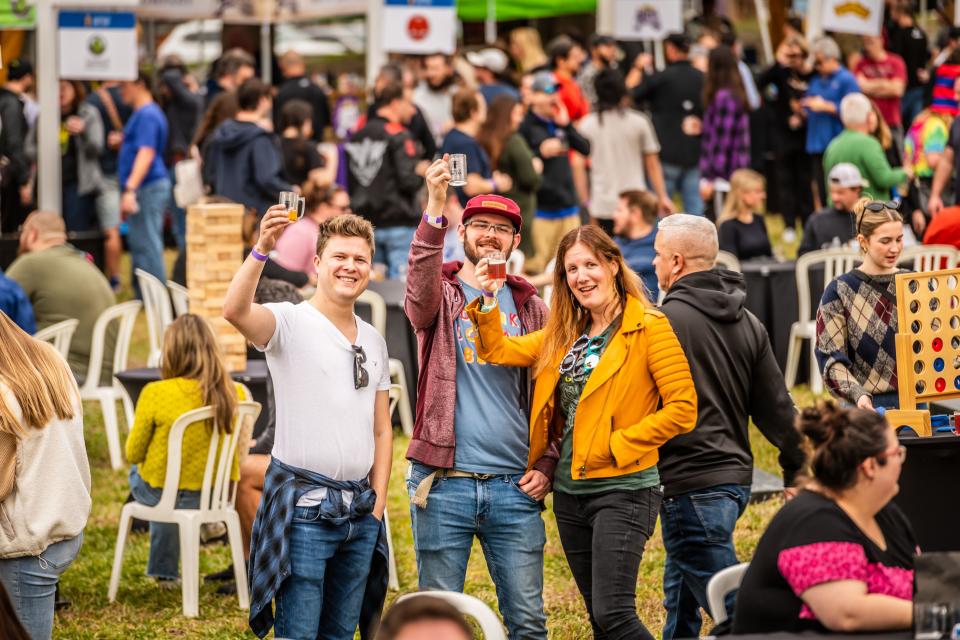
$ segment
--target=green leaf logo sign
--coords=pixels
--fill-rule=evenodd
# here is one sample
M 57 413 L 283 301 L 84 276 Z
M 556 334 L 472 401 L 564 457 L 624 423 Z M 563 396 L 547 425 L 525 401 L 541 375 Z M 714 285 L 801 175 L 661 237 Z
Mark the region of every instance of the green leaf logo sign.
M 11 0 L 10 4 L 12 13 L 17 16 L 22 18 L 26 16 L 29 12 L 30 8 L 26 0 Z
M 88 49 L 93 55 L 98 56 L 102 55 L 106 50 L 107 46 L 105 41 L 100 35 L 93 35 L 88 42 Z

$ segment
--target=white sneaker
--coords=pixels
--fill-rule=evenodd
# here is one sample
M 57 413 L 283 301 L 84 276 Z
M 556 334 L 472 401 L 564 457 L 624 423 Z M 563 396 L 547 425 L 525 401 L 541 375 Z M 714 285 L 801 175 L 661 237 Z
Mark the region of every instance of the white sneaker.
M 795 230 L 791 228 L 786 228 L 783 232 L 781 238 L 783 242 L 788 243 L 794 243 L 797 239 L 797 234 Z

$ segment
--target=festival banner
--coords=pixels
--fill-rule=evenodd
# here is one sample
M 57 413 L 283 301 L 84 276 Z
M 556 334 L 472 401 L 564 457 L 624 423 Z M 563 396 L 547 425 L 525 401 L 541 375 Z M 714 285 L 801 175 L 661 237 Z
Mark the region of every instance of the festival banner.
M 882 26 L 883 6 L 883 0 L 822 0 L 822 27 L 824 31 L 863 35 L 880 35 Z
M 59 15 L 58 46 L 59 50 L 59 74 L 62 79 L 85 80 L 134 80 L 138 74 L 138 52 L 135 14 L 131 12 L 85 12 L 61 11 Z
M 454 0 L 386 0 L 382 18 L 382 45 L 386 52 L 413 54 L 443 53 L 450 54 L 455 52 L 458 23 Z
M 616 0 L 614 8 L 614 37 L 621 40 L 662 40 L 671 33 L 683 32 L 683 22 L 681 0 Z

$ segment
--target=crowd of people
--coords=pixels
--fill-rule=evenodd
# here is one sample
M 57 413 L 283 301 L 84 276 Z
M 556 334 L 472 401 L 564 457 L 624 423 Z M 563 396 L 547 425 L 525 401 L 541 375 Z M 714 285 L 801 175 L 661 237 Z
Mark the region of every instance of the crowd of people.
M 269 426 L 231 465 L 251 590 L 250 628 L 259 636 L 347 638 L 376 626 L 386 590 L 384 513 L 393 460 L 388 344 L 353 308 L 372 277 L 405 280 L 404 311 L 417 337 L 419 370 L 415 421 L 405 477 L 420 590 L 462 591 L 474 540 L 480 542 L 510 638 L 547 638 L 544 600 L 545 499 L 550 494 L 562 548 L 596 638 L 654 637 L 637 612 L 635 587 L 647 542 L 660 521 L 665 550 L 663 638 L 698 637 L 709 578 L 738 561 L 732 535 L 752 493 L 751 420 L 778 450 L 788 502 L 767 527 L 739 592 L 725 603 L 735 632 L 902 629 L 910 626 L 914 534 L 893 499 L 905 450 L 876 408 L 897 406 L 895 277 L 905 236 L 959 243 L 960 208 L 950 207 L 959 133 L 960 32 L 951 31 L 934 53 L 905 3 L 892 2 L 884 37 L 863 37 L 863 49 L 845 58 L 835 40 L 786 33 L 772 66 L 755 76 L 728 21 L 708 20 L 664 40 L 666 68 L 657 71 L 645 53 L 628 62 L 614 39 L 596 34 L 586 44 L 562 35 L 543 48 L 536 30 L 516 29 L 505 46 L 390 63 L 376 75 L 365 113 L 348 77 L 339 78 L 336 100 L 310 77 L 304 59 L 293 51 L 281 57 L 282 83 L 273 88 L 255 77 L 255 60 L 233 49 L 217 60 L 204 87 L 175 59 L 150 76 L 118 84 L 61 82 L 62 212 L 32 211 L 30 64 L 16 61 L 0 94 L 3 226 L 20 229 L 21 255 L 0 282 L 0 519 L 0 580 L 30 638 L 51 637 L 54 584 L 78 553 L 91 500 L 77 379 L 84 378 L 95 319 L 116 300 L 122 221 L 133 264 L 165 281 L 164 221 L 168 212 L 179 254 L 170 279 L 185 281 L 185 206 L 199 201 L 240 203 L 245 209 L 243 262 L 230 285 L 222 314 L 267 361 Z M 126 448 L 131 499 L 156 505 L 164 487 L 169 429 L 184 411 L 211 405 L 217 418 L 185 434 L 177 507 L 196 507 L 212 430 L 231 431 L 243 389 L 231 382 L 208 324 L 186 313 L 165 330 L 161 378 L 141 393 Z M 817 315 L 816 356 L 834 400 L 797 412 L 762 324 L 747 308 L 743 275 L 714 266 L 722 249 L 742 260 L 774 258 L 764 211 L 779 211 L 800 253 L 853 244 L 863 264 L 827 284 Z M 462 638 L 462 620 L 439 601 L 399 605 L 382 620 L 380 638 L 402 637 L 403 625 L 432 624 Z M 176 526 L 152 523 L 147 571 L 163 587 L 177 586 L 179 544 Z M 80 320 L 67 363 L 27 334 L 69 317 Z M 97 228 L 104 232 L 104 272 L 67 243 L 69 233 Z M 524 254 L 522 273 L 494 274 L 490 257 Z M 276 195 L 293 190 L 303 196 L 305 214 L 294 222 Z M 451 187 L 453 154 L 467 158 L 464 183 Z M 55 465 L 69 468 L 59 485 L 42 472 Z M 212 577 L 234 590 L 231 568 Z

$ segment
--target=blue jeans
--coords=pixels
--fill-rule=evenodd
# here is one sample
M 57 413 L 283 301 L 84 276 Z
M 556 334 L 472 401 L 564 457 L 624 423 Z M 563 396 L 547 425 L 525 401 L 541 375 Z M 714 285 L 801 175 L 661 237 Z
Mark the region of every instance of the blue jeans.
M 668 193 L 671 198 L 680 193 L 684 212 L 695 215 L 704 215 L 704 204 L 699 193 L 699 185 L 700 175 L 698 167 L 683 167 L 662 162 L 662 169 Z
M 68 232 L 79 232 L 95 230 L 99 228 L 96 209 L 96 193 L 80 195 L 77 182 L 71 182 L 62 184 L 62 204 L 61 213 Z
M 750 497 L 750 487 L 730 484 L 711 487 L 664 499 L 661 509 L 662 536 L 667 555 L 664 571 L 664 592 L 667 617 L 662 636 L 664 640 L 699 637 L 702 621 L 699 608 L 703 607 L 709 611 L 706 595 L 707 585 L 711 577 L 721 570 L 738 563 L 733 542 L 733 533 L 738 519 L 745 509 Z M 726 602 L 728 612 L 732 612 L 735 594 L 731 593 Z
M 0 579 L 12 602 L 15 612 L 32 640 L 47 640 L 51 639 L 54 618 L 55 591 L 60 576 L 75 559 L 82 545 L 83 533 L 75 537 L 50 545 L 38 556 L 29 556 L 0 560 Z
M 358 624 L 366 585 L 381 524 L 371 513 L 338 525 L 319 519 L 320 506 L 295 507 L 289 542 L 290 576 L 285 579 L 275 598 L 276 610 L 274 629 L 276 637 L 294 640 L 352 640 Z
M 176 579 L 179 574 L 178 567 L 180 555 L 179 536 L 179 527 L 175 524 L 150 522 L 150 548 L 147 569 L 147 576 L 170 579 Z M 154 506 L 159 503 L 163 489 L 151 486 L 139 475 L 137 465 L 132 465 L 129 475 L 131 494 L 136 501 L 147 506 Z M 198 509 L 200 502 L 200 491 L 180 490 L 177 495 L 174 507 L 185 509 Z
M 521 490 L 516 484 L 523 474 L 493 476 L 487 480 L 439 477 L 434 481 L 425 510 L 411 504 L 411 522 L 413 530 L 420 590 L 463 591 L 468 562 L 474 537 L 479 539 L 497 594 L 499 607 L 511 639 L 547 639 L 546 618 L 543 606 L 543 551 L 546 539 L 540 504 Z M 412 496 L 420 482 L 434 469 L 414 462 L 407 480 L 408 493 Z
M 924 92 L 925 90 L 923 86 L 917 86 L 906 89 L 901 101 L 901 112 L 904 130 L 908 131 L 915 117 L 922 111 L 924 104 Z
M 132 260 L 132 270 L 140 268 L 155 276 L 162 282 L 166 282 L 165 267 L 163 257 L 163 224 L 165 211 L 170 202 L 171 184 L 169 179 L 163 178 L 141 187 L 137 192 L 138 213 L 129 216 L 127 221 L 128 229 L 127 240 Z M 132 281 L 139 297 L 139 287 L 136 277 L 132 274 Z
M 377 229 L 375 233 L 375 262 L 387 265 L 387 277 L 391 279 L 405 277 L 407 268 L 409 251 L 416 231 L 416 227 L 388 227 Z

